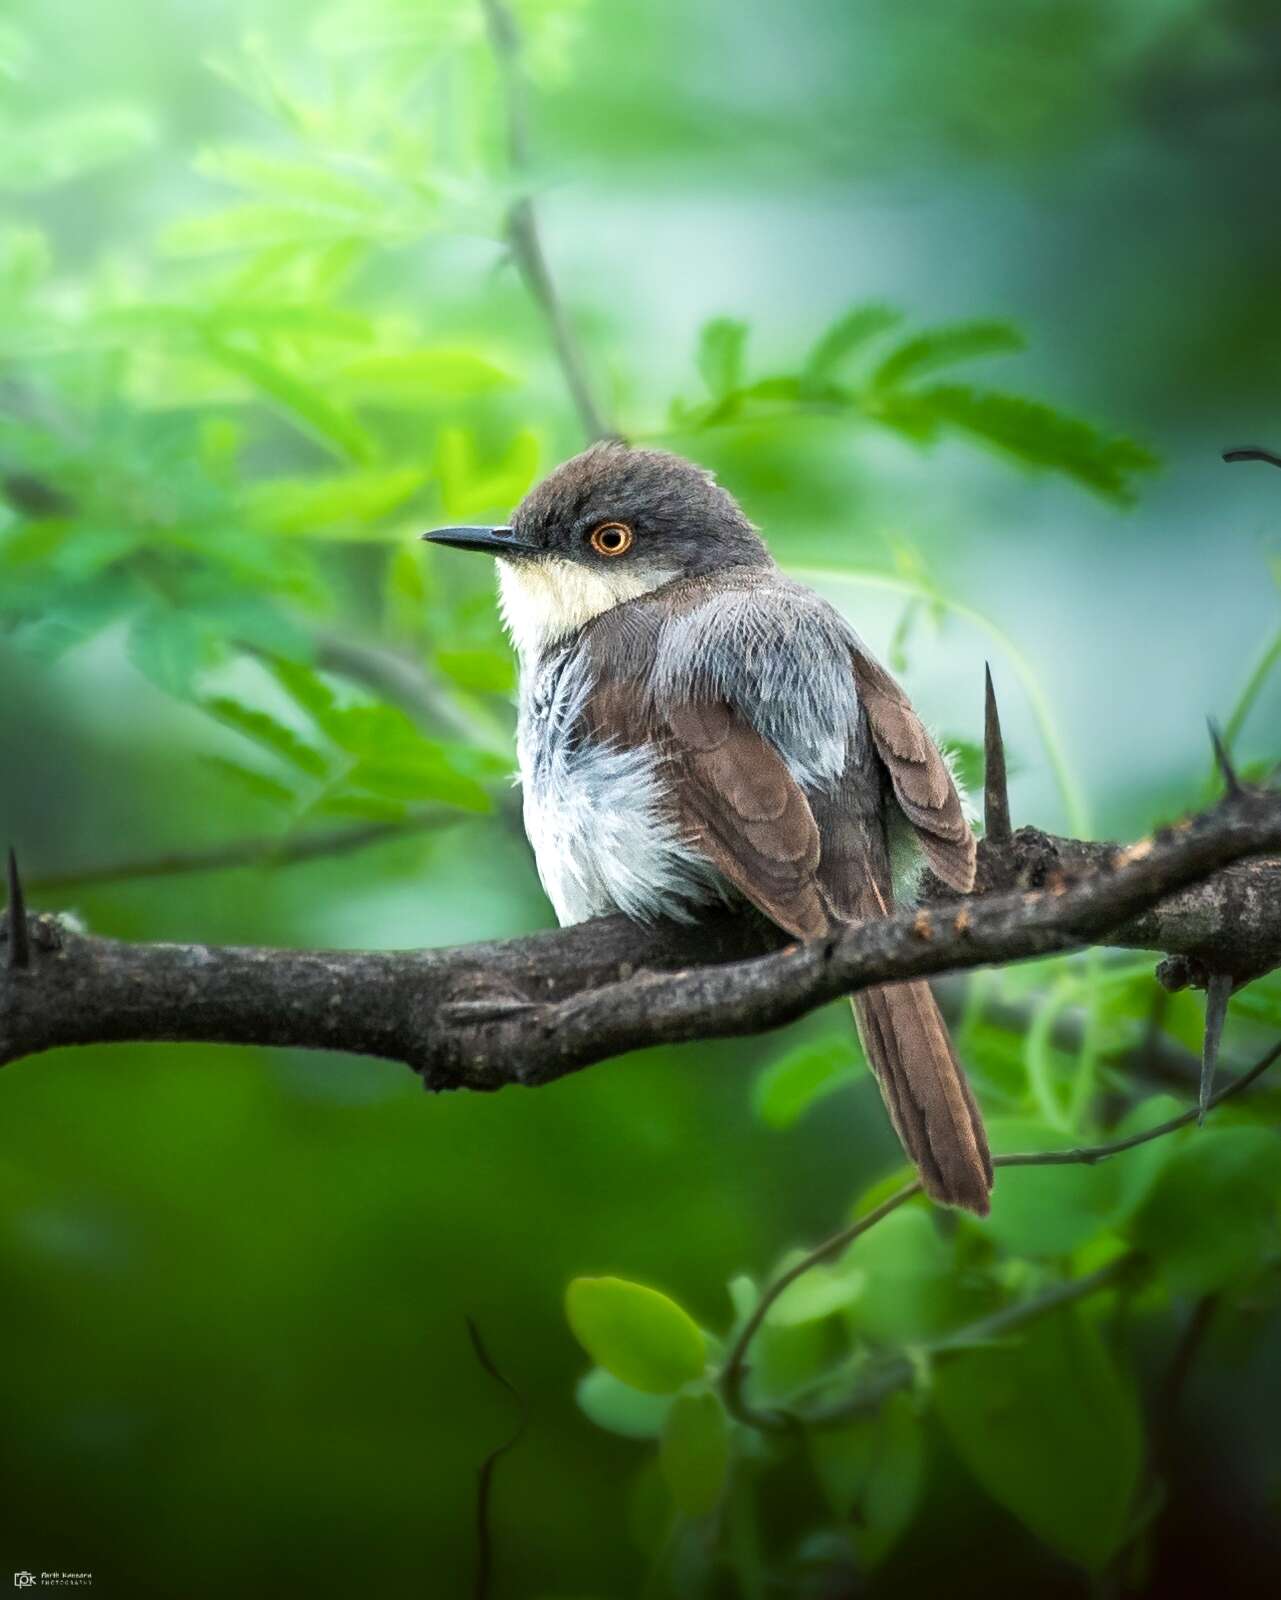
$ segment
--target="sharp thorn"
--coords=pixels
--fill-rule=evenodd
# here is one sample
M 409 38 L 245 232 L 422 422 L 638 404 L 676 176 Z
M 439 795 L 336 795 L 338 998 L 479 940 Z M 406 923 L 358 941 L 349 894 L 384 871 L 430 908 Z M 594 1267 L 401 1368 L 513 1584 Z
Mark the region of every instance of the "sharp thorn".
M 985 766 L 984 789 L 984 815 L 985 837 L 988 842 L 1002 847 L 1012 838 L 1005 752 L 990 667 L 985 663 L 985 725 L 984 744 Z
M 1241 447 L 1222 451 L 1222 460 L 1227 463 L 1244 462 L 1263 462 L 1281 468 L 1281 456 L 1269 450 L 1257 447 Z
M 9 969 L 19 969 L 29 967 L 31 957 L 29 932 L 23 891 L 14 850 L 10 846 L 7 859 L 7 894 L 8 898 L 5 922 L 7 938 L 6 964 Z
M 1233 984 L 1232 976 L 1217 971 L 1210 977 L 1207 987 L 1206 1011 L 1197 1119 L 1198 1126 L 1202 1125 L 1213 1099 L 1214 1082 L 1220 1045 Z
M 1208 719 L 1208 726 L 1216 764 L 1224 781 L 1227 795 L 1232 798 L 1242 792 L 1242 786 L 1220 731 L 1213 719 Z

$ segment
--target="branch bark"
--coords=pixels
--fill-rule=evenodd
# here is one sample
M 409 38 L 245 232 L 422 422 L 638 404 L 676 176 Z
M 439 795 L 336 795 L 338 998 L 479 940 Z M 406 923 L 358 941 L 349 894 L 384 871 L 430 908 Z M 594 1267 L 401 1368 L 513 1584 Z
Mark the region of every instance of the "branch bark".
M 131 1040 L 197 1041 L 316 1048 L 392 1058 L 409 1064 L 431 1089 L 536 1086 L 635 1048 L 771 1030 L 832 999 L 878 983 L 1042 956 L 1097 943 L 1167 952 L 1243 981 L 1281 963 L 1281 860 L 1256 859 L 1281 850 L 1281 795 L 1246 790 L 1204 813 L 1127 848 L 1057 839 L 1028 828 L 1017 831 L 1006 850 L 981 845 L 979 891 L 964 901 L 927 884 L 925 903 L 818 943 L 782 948 L 779 932 L 752 913 L 720 915 L 694 927 L 636 925 L 618 916 L 520 939 L 443 950 L 382 952 L 305 951 L 121 942 L 75 934 L 50 917 L 29 918 L 30 961 L 0 972 L 0 1065 L 57 1046 Z

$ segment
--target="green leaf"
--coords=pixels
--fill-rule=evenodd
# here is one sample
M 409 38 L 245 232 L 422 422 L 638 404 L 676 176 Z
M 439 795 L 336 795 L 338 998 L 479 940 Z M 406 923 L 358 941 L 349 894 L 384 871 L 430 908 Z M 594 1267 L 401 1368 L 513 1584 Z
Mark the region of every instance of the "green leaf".
M 597 1367 L 585 1374 L 576 1386 L 576 1401 L 590 1421 L 607 1431 L 633 1439 L 656 1439 L 660 1435 L 671 1404 L 669 1397 L 645 1393 L 623 1382 L 604 1369 Z
M 239 375 L 307 431 L 341 456 L 363 462 L 369 461 L 376 453 L 375 441 L 354 416 L 331 399 L 317 387 L 256 352 L 212 335 L 207 341 L 207 350 L 218 363 Z
M 730 401 L 738 399 L 783 402 L 794 402 L 804 397 L 806 391 L 801 379 L 793 376 L 778 375 L 760 379 L 732 392 L 725 400 Z
M 0 168 L 0 192 L 37 193 L 135 155 L 155 139 L 155 125 L 148 113 L 131 105 L 103 103 L 41 114 L 28 112 L 20 119 L 7 117 L 0 125 L 0 140 L 5 152 Z
M 891 1395 L 878 1413 L 835 1426 L 811 1429 L 807 1437 L 816 1476 L 834 1514 L 844 1523 L 853 1524 L 860 1561 L 871 1570 L 884 1561 L 910 1525 L 919 1503 L 925 1475 L 924 1426 L 908 1394 Z
M 524 429 L 516 434 L 507 450 L 495 465 L 483 468 L 478 464 L 474 442 L 470 434 L 460 428 L 452 427 L 442 430 L 438 443 L 435 464 L 440 480 L 443 510 L 447 516 L 462 521 L 493 512 L 505 514 L 527 491 L 537 470 L 540 453 L 538 437 L 534 430 Z
M 261 300 L 231 300 L 215 305 L 149 301 L 111 307 L 97 314 L 95 326 L 108 333 L 136 340 L 138 333 L 155 335 L 158 339 L 199 338 L 209 334 L 226 337 L 238 334 L 302 336 L 347 344 L 368 342 L 374 335 L 373 323 L 366 317 L 329 305 Z
M 131 625 L 127 643 L 128 656 L 140 672 L 165 692 L 180 698 L 192 695 L 199 673 L 217 657 L 217 641 L 197 615 L 168 606 L 156 606 L 139 614 Z
M 986 356 L 1021 351 L 1025 346 L 1025 341 L 1017 329 L 1004 322 L 978 321 L 945 326 L 928 330 L 901 343 L 881 362 L 872 375 L 873 387 L 892 388 L 950 365 Z
M 280 657 L 266 659 L 266 668 L 294 702 L 323 728 L 336 711 L 336 696 L 327 681 L 314 669 L 304 664 Z
M 451 680 L 467 691 L 474 693 L 509 694 L 515 689 L 516 679 L 514 660 L 509 651 L 474 648 L 437 651 L 435 659 L 438 666 Z
M 720 318 L 707 322 L 701 330 L 696 360 L 698 369 L 713 399 L 724 399 L 740 387 L 742 380 L 744 350 L 748 330 L 745 323 L 726 318 Z
M 21 301 L 49 277 L 53 263 L 53 254 L 47 234 L 37 227 L 13 225 L 5 228 L 0 237 L 0 280 L 6 296 Z M 0 51 L 4 47 L 0 37 Z
M 383 521 L 414 495 L 426 483 L 430 475 L 426 468 L 399 467 L 302 478 L 276 478 L 257 483 L 248 491 L 247 504 L 254 523 L 278 534 L 349 538 L 356 536 L 388 537 Z
M 1278 1247 L 1278 1171 L 1281 1166 L 1281 1144 L 1273 1132 L 1256 1126 L 1201 1129 L 1170 1156 L 1133 1221 L 1133 1240 L 1160 1260 L 1163 1278 L 1174 1292 L 1199 1295 L 1211 1292 L 1245 1276 Z
M 1181 1148 L 1195 1137 L 1195 1129 L 1187 1127 L 1181 1130 L 1161 1137 L 1117 1156 L 1114 1162 L 1116 1174 L 1116 1205 L 1111 1221 L 1114 1226 L 1134 1214 L 1147 1198 L 1164 1168 Z M 1172 1095 L 1163 1094 L 1149 1097 L 1131 1108 L 1107 1136 L 1109 1140 L 1125 1138 L 1151 1129 L 1185 1112 L 1189 1108 Z
M 52 598 L 37 590 L 33 614 L 20 618 L 9 637 L 17 648 L 46 663 L 51 663 L 133 609 L 137 600 L 136 588 L 126 579 L 109 572 L 96 582 L 66 585 Z M 5 607 L 12 604 L 12 579 L 7 579 L 4 588 Z
M 418 231 L 421 220 L 411 210 L 394 216 L 382 210 L 367 215 L 271 201 L 248 201 L 206 215 L 183 217 L 164 230 L 161 243 L 170 255 L 188 257 L 261 250 L 288 245 L 342 245 L 354 238 L 392 241 L 411 238 Z
M 244 705 L 225 695 L 203 700 L 203 708 L 213 717 L 240 732 L 299 770 L 312 777 L 323 777 L 329 768 L 321 752 L 308 745 L 292 730 L 267 713 Z
M 205 766 L 230 780 L 255 798 L 276 806 L 292 809 L 298 801 L 295 792 L 280 782 L 258 771 L 222 757 L 206 755 L 200 758 Z
M 957 1454 L 990 1495 L 1056 1551 L 1091 1571 L 1100 1571 L 1126 1538 L 1141 1465 L 1141 1426 L 1135 1393 L 1119 1376 L 1095 1329 L 1073 1308 L 1034 1322 L 1018 1344 L 966 1351 L 939 1364 L 935 1389 L 939 1413 Z
M 867 1282 L 866 1273 L 844 1263 L 836 1266 L 816 1265 L 786 1288 L 771 1307 L 765 1319 L 768 1326 L 791 1327 L 822 1320 L 851 1306 L 864 1291 Z
M 765 1322 L 755 1338 L 748 1388 L 752 1398 L 766 1402 L 784 1401 L 799 1390 L 808 1388 L 839 1359 L 844 1349 L 840 1327 L 829 1320 L 821 1319 L 782 1324 Z
M 1015 1255 L 1048 1256 L 1064 1255 L 1103 1229 L 1116 1211 L 1120 1176 L 1115 1162 L 1098 1165 L 1072 1164 L 1023 1167 L 1000 1171 L 991 1198 L 992 1208 L 985 1229 L 997 1243 Z M 1078 1142 L 1052 1126 L 1031 1119 L 995 1118 L 988 1122 L 989 1140 L 994 1153 L 1069 1150 Z
M 814 345 L 806 359 L 805 376 L 813 380 L 822 380 L 834 376 L 850 356 L 872 339 L 901 322 L 902 313 L 886 305 L 872 304 L 853 308 L 831 325 Z
M 456 769 L 442 748 L 425 746 L 417 751 L 390 751 L 384 756 L 363 758 L 352 768 L 349 779 L 352 789 L 369 789 L 381 797 L 412 802 L 438 801 L 480 814 L 491 809 L 491 801 L 485 789 L 472 778 Z
M 670 1555 L 670 1540 L 678 1515 L 656 1453 L 647 1457 L 638 1471 L 628 1493 L 627 1526 L 629 1536 L 635 1547 L 656 1560 L 663 1554 Z
M 35 52 L 29 35 L 9 20 L 0 20 L 0 77 L 17 82 L 25 76 Z
M 249 190 L 361 216 L 376 214 L 384 202 L 367 182 L 342 176 L 317 162 L 268 156 L 253 148 L 238 146 L 218 146 L 201 150 L 194 161 L 195 170 L 203 176 Z
M 670 1394 L 703 1374 L 707 1358 L 706 1340 L 701 1330 L 678 1304 L 657 1290 L 613 1277 L 574 1279 L 567 1288 L 566 1311 L 572 1332 L 593 1360 L 623 1382 L 647 1394 Z
M 852 1039 L 824 1044 L 806 1044 L 784 1054 L 760 1073 L 753 1086 L 752 1100 L 755 1113 L 766 1125 L 779 1129 L 790 1127 L 814 1104 L 832 1094 L 857 1077 L 857 1053 Z
M 1105 435 L 1088 423 L 1024 398 L 956 385 L 938 385 L 914 395 L 924 415 L 936 423 L 940 421 L 991 444 L 1031 467 L 1060 472 L 1114 503 L 1127 504 L 1134 499 L 1134 476 L 1157 466 L 1156 458 L 1145 448 L 1125 438 Z
M 404 819 L 408 814 L 408 805 L 404 802 L 368 794 L 350 793 L 337 793 L 321 797 L 312 808 L 316 813 L 360 818 L 365 820 L 393 822 Z
M 368 355 L 345 365 L 333 377 L 333 383 L 350 398 L 380 405 L 413 407 L 444 399 L 453 399 L 487 393 L 513 383 L 512 375 L 490 359 L 466 348 L 442 346 Z
M 852 1324 L 879 1342 L 895 1345 L 939 1335 L 952 1324 L 959 1305 L 952 1271 L 952 1249 L 940 1235 L 931 1213 L 915 1208 L 899 1208 L 852 1244 L 845 1259 L 864 1274 L 867 1288 L 850 1306 Z
M 663 1430 L 660 1447 L 660 1460 L 663 1473 L 678 1509 L 686 1516 L 696 1518 L 709 1515 L 719 1503 L 725 1484 L 729 1461 L 729 1444 L 727 1420 L 720 1398 L 709 1392 L 679 1395 L 672 1404 Z

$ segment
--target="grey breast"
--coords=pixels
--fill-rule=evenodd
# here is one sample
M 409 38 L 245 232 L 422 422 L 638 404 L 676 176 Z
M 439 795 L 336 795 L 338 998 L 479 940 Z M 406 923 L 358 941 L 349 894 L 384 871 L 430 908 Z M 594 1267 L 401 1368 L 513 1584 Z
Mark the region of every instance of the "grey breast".
M 728 892 L 714 870 L 681 836 L 663 802 L 664 786 L 661 758 L 651 745 L 622 747 L 588 737 L 583 714 L 594 684 L 590 654 L 580 640 L 549 650 L 522 671 L 518 750 L 524 797 L 524 822 L 542 883 L 562 926 L 617 911 L 644 921 L 661 916 L 690 921 L 698 909 Z

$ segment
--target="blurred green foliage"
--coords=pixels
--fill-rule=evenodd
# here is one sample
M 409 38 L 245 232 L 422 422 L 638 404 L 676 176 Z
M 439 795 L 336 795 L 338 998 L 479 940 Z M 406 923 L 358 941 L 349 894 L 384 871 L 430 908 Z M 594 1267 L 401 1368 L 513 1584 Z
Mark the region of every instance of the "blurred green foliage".
M 1214 708 L 1249 773 L 1275 762 L 1281 697 L 1274 482 L 1206 476 L 1224 430 L 1274 421 L 1281 222 L 1254 195 L 1251 161 L 1280 131 L 1281 50 L 1265 4 L 935 1 L 907 8 L 521 0 L 535 166 L 513 172 L 505 152 L 510 102 L 473 0 L 230 0 L 194 11 L 144 0 L 125 25 L 101 7 L 16 0 L 0 23 L 0 560 L 2 829 L 39 877 L 252 838 L 241 868 L 96 885 L 73 898 L 94 929 L 124 937 L 394 945 L 499 937 L 549 920 L 506 801 L 514 674 L 486 573 L 415 540 L 433 521 L 497 518 L 581 440 L 544 323 L 507 259 L 505 212 L 529 188 L 600 392 L 622 430 L 716 466 L 791 567 L 832 594 L 935 712 L 974 782 L 981 660 L 991 654 L 1012 748 L 1016 820 L 1133 831 L 1212 794 L 1199 717 Z M 7 1496 L 0 1541 L 12 1568 L 87 1568 L 109 1594 L 465 1594 L 471 1577 L 473 1470 L 507 1422 L 464 1337 L 465 1311 L 531 1408 L 532 1427 L 498 1473 L 493 1534 L 502 1594 L 687 1596 L 1136 1589 L 1212 1571 L 1229 1521 L 1245 1568 L 1277 1570 L 1279 1211 L 1275 1089 L 1105 1164 L 1004 1171 L 986 1224 L 907 1204 L 773 1303 L 752 1346 L 747 1400 L 811 1418 L 795 1433 L 760 1433 L 725 1414 L 718 1373 L 772 1274 L 903 1181 L 893 1143 L 841 1007 L 775 1037 L 649 1053 L 530 1095 L 429 1103 L 385 1064 L 163 1047 L 71 1051 L 6 1073 L 0 1204 Z M 1156 994 L 1149 962 L 1094 953 L 968 979 L 955 1032 L 1000 1150 L 1054 1150 L 1155 1127 L 1193 1094 L 1200 1001 Z M 1234 999 L 1226 1051 L 1242 1065 L 1281 1028 L 1275 975 Z M 1135 1269 L 993 1341 L 969 1331 L 1132 1255 Z M 294 846 L 339 823 L 393 825 L 376 846 L 288 866 Z M 891 1367 L 904 1377 L 861 1413 L 817 1419 Z

